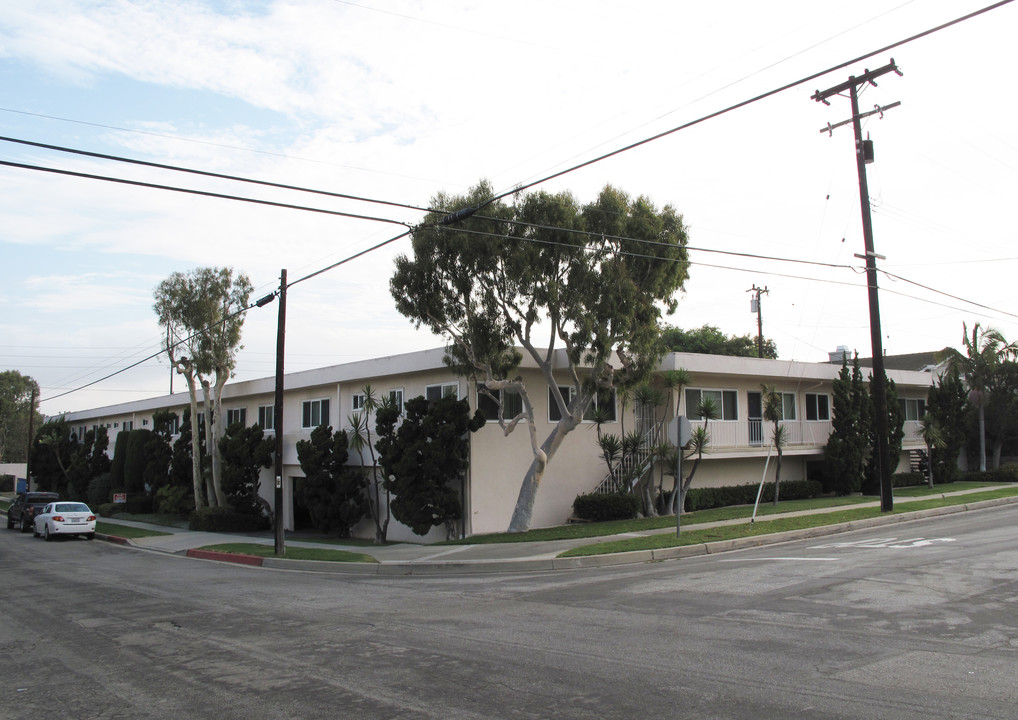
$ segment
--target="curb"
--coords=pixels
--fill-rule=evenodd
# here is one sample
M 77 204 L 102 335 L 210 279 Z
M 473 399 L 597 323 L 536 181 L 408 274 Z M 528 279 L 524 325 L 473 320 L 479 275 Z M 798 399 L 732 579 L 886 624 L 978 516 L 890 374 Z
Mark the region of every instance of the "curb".
M 362 563 L 298 560 L 195 549 L 180 553 L 189 558 L 226 562 L 270 569 L 325 573 L 391 576 L 404 575 L 481 574 L 508 573 L 580 569 L 648 563 L 710 555 L 854 531 L 1018 503 L 1018 496 L 1007 497 L 916 511 L 737 539 L 666 548 L 587 556 L 464 561 L 432 562 L 399 561 Z M 117 544 L 136 547 L 129 539 L 97 533 L 96 538 Z

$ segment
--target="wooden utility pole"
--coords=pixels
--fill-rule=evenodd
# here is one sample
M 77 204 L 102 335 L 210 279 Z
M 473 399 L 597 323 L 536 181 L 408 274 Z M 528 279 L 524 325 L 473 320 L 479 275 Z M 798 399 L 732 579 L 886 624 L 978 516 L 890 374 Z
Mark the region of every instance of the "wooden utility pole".
M 893 498 L 888 435 L 888 419 L 884 361 L 881 334 L 878 293 L 876 259 L 886 259 L 874 252 L 871 214 L 865 165 L 873 160 L 872 143 L 862 138 L 861 118 L 883 112 L 884 108 L 877 106 L 875 111 L 859 114 L 857 86 L 867 83 L 875 85 L 874 79 L 890 72 L 901 73 L 892 59 L 889 64 L 872 71 L 866 70 L 861 77 L 850 76 L 847 81 L 822 92 L 817 90 L 812 99 L 829 105 L 827 98 L 849 90 L 852 114 L 851 120 L 825 127 L 820 131 L 832 133 L 834 128 L 851 122 L 854 128 L 857 169 L 859 182 L 865 255 L 855 255 L 865 260 L 867 277 L 873 369 L 871 388 L 874 403 L 875 431 L 877 438 L 878 466 L 882 512 L 893 511 Z
M 281 269 L 277 334 L 274 408 L 275 456 L 274 530 L 274 551 L 277 556 L 285 555 L 285 541 L 283 511 L 283 421 L 284 363 L 285 327 L 287 277 L 287 269 Z
M 755 296 L 751 299 L 751 312 L 756 312 L 758 324 L 758 335 L 757 339 L 758 351 L 758 358 L 764 358 L 763 345 L 762 318 L 762 313 L 761 294 L 765 294 L 769 292 L 766 286 L 763 288 L 758 288 L 755 284 L 746 292 L 755 292 Z

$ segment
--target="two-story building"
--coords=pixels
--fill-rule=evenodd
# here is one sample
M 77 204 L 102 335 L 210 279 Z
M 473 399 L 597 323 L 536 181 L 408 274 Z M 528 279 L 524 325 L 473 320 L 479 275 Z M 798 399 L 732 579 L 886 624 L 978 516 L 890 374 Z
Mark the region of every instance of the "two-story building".
M 530 441 L 525 426 L 506 436 L 498 424 L 490 401 L 464 378 L 455 376 L 443 362 L 444 350 L 440 348 L 292 373 L 285 375 L 282 429 L 273 426 L 274 377 L 231 383 L 223 389 L 223 423 L 260 424 L 268 433 L 283 432 L 283 516 L 287 529 L 301 529 L 306 515 L 293 498 L 302 476 L 295 445 L 321 423 L 347 430 L 352 416 L 364 411 L 364 388 L 369 384 L 377 396 L 388 396 L 398 403 L 419 395 L 435 398 L 451 394 L 488 413 L 490 423 L 470 437 L 470 470 L 459 486 L 465 514 L 459 531 L 465 536 L 506 530 L 525 474 L 532 460 Z M 648 415 L 665 422 L 676 414 L 687 415 L 694 424 L 701 397 L 712 398 L 720 416 L 707 422 L 711 445 L 696 474 L 694 487 L 759 483 L 771 443 L 771 426 L 763 421 L 761 385 L 773 386 L 781 395 L 786 436 L 781 479 L 804 479 L 820 472 L 824 448 L 831 431 L 832 385 L 841 368 L 840 363 L 815 363 L 680 353 L 671 353 L 663 358 L 659 370 L 686 369 L 691 383 L 672 395 L 671 405 L 650 411 L 612 398 L 599 401 L 608 415 L 600 430 L 621 436 L 639 428 Z M 534 507 L 532 528 L 566 523 L 575 496 L 599 488 L 608 471 L 597 441 L 596 425 L 591 419 L 568 435 L 547 467 Z M 166 396 L 70 413 L 64 417 L 81 435 L 92 426 L 103 425 L 108 429 L 112 449 L 117 432 L 151 426 L 154 411 L 167 408 L 181 416 L 189 401 L 185 392 Z M 923 448 L 917 423 L 924 413 L 928 389 L 936 377 L 930 372 L 889 370 L 906 413 L 904 446 L 901 462 L 907 468 L 909 453 Z M 550 433 L 558 415 L 537 365 L 526 356 L 519 372 L 529 388 L 538 436 L 542 439 Z M 273 470 L 264 470 L 260 493 L 272 504 L 274 496 Z M 393 522 L 388 536 L 393 540 L 422 541 L 403 526 Z M 355 532 L 371 537 L 372 525 L 366 521 Z M 423 539 L 429 541 L 445 538 L 440 527 Z M 567 385 L 564 356 L 562 384 Z

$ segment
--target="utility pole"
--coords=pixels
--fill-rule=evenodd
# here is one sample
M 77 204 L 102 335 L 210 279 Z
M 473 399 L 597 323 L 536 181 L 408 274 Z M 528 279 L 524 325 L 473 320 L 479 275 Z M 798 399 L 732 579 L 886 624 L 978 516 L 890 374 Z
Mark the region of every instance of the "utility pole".
M 285 554 L 285 541 L 283 511 L 283 413 L 285 324 L 287 277 L 287 270 L 282 268 L 280 279 L 277 336 L 274 408 L 275 456 L 274 530 L 274 555 L 281 556 Z
M 757 313 L 758 329 L 758 335 L 757 339 L 758 351 L 758 358 L 764 358 L 763 348 L 762 315 L 761 294 L 765 294 L 769 293 L 767 287 L 759 288 L 755 285 L 746 292 L 755 292 L 755 296 L 751 300 L 751 312 Z
M 882 512 L 893 511 L 893 499 L 888 436 L 888 420 L 884 362 L 881 335 L 876 264 L 876 259 L 885 259 L 874 251 L 870 206 L 865 165 L 873 161 L 872 142 L 862 139 L 861 118 L 878 113 L 882 115 L 883 110 L 901 103 L 897 103 L 883 108 L 877 105 L 875 111 L 859 114 L 857 86 L 867 83 L 875 85 L 874 79 L 890 72 L 902 75 L 892 58 L 889 64 L 872 71 L 866 70 L 861 77 L 850 76 L 847 81 L 822 92 L 818 90 L 813 96 L 814 100 L 829 105 L 827 98 L 849 90 L 851 103 L 852 119 L 835 125 L 829 125 L 820 131 L 832 134 L 834 128 L 852 122 L 855 135 L 855 149 L 860 192 L 865 255 L 855 255 L 865 260 L 867 278 L 873 363 L 872 389 L 879 460 L 878 466 Z
M 33 442 L 34 427 L 35 405 L 37 394 L 37 389 L 33 380 L 29 409 L 27 450 L 26 457 L 26 479 L 25 492 L 31 491 L 31 454 Z

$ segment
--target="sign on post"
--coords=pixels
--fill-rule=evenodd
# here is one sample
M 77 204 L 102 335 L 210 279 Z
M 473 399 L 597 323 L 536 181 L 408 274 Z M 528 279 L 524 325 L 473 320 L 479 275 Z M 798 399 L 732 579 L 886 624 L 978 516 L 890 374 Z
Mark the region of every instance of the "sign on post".
M 691 425 L 687 417 L 683 415 L 673 418 L 670 422 L 668 428 L 668 440 L 677 446 L 676 447 L 682 448 L 689 444 L 691 437 Z

